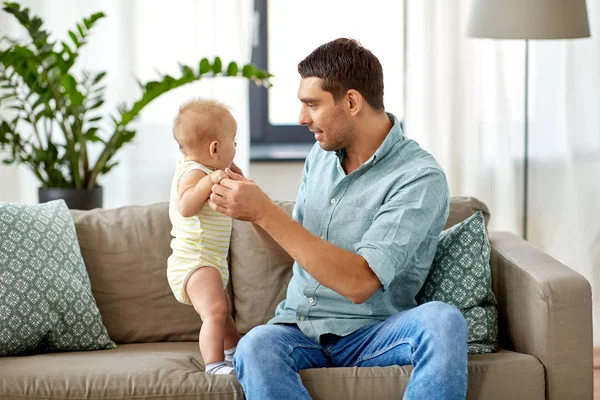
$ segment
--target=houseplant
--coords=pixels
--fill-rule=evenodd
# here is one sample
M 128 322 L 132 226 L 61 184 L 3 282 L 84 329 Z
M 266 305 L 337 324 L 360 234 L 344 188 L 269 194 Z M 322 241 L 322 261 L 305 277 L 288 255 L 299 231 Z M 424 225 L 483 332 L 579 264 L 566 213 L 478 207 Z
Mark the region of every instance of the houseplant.
M 228 63 L 226 69 L 218 56 L 212 61 L 204 58 L 194 67 L 180 65 L 180 74 L 176 77 L 164 75 L 153 81 L 139 84 L 142 95 L 131 105 L 120 105 L 113 115 L 101 115 L 98 110 L 104 102 L 104 80 L 106 72 L 82 71 L 76 74 L 72 71 L 81 49 L 86 44 L 91 30 L 105 15 L 101 11 L 85 18 L 68 32 L 70 40 L 60 42 L 53 40 L 43 28 L 43 19 L 29 14 L 30 10 L 12 2 L 5 2 L 3 10 L 14 17 L 28 31 L 28 38 L 20 41 L 4 36 L 0 37 L 0 106 L 15 110 L 12 120 L 0 115 L 0 149 L 5 151 L 3 162 L 7 164 L 19 163 L 27 165 L 40 182 L 40 202 L 59 197 L 64 198 L 71 208 L 93 208 L 101 206 L 102 189 L 98 184 L 98 177 L 107 173 L 117 164 L 115 156 L 119 149 L 134 138 L 136 133 L 131 124 L 145 107 L 162 94 L 181 86 L 210 76 L 244 77 L 262 85 L 269 85 L 270 74 L 250 64 L 239 66 L 234 62 Z M 90 152 L 93 146 L 97 146 L 94 153 L 100 154 L 92 159 Z M 102 123 L 104 119 L 111 128 L 107 131 Z

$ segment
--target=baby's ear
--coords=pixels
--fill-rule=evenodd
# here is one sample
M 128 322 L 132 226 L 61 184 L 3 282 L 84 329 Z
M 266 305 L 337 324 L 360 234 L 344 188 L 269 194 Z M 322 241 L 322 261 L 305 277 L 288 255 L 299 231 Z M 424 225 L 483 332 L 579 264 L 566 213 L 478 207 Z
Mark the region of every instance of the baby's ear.
M 212 141 L 209 146 L 209 151 L 211 158 L 217 158 L 218 141 Z

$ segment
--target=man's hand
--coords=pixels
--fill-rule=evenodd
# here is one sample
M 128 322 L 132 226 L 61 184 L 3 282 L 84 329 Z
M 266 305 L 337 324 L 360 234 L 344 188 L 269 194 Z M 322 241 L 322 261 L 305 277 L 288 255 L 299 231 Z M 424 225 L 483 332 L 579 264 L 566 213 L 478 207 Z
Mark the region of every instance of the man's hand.
M 210 174 L 211 182 L 212 180 L 213 184 L 218 184 L 224 179 L 228 178 L 228 175 L 222 170 L 216 170 Z
M 211 208 L 234 219 L 251 221 L 260 225 L 261 219 L 270 206 L 276 206 L 254 181 L 234 172 L 229 168 L 225 170 L 228 177 L 220 181 L 220 183 L 213 185 L 211 194 L 207 202 Z

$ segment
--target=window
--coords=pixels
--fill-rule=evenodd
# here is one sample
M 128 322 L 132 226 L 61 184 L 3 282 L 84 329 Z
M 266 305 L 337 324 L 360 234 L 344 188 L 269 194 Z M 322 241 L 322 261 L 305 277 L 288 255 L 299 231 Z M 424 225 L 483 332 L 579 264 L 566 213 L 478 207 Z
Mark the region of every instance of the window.
M 387 111 L 392 112 L 401 120 L 403 115 L 404 69 L 404 0 L 370 0 L 366 8 L 364 0 L 347 0 L 343 3 L 319 0 L 255 0 L 255 29 L 252 62 L 258 66 L 267 69 L 274 75 L 272 88 L 267 89 L 250 85 L 250 100 L 251 160 L 304 159 L 314 142 L 314 138 L 307 128 L 299 125 L 297 121 L 300 105 L 296 95 L 300 79 L 297 70 L 297 64 L 318 46 L 339 37 L 348 37 L 357 39 L 378 57 L 383 67 L 385 92 L 384 103 Z

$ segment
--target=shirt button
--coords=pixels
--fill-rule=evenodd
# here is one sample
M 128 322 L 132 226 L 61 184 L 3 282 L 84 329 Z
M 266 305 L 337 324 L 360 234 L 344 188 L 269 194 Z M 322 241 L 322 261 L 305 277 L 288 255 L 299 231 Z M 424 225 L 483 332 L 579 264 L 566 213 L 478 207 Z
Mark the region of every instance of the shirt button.
M 376 158 L 373 162 L 373 166 L 374 165 L 377 163 L 377 159 Z
M 320 238 L 324 240 L 325 239 L 324 236 L 320 236 Z
M 308 299 L 309 303 L 314 303 L 314 298 L 311 297 Z
M 305 316 L 302 315 L 298 318 L 302 321 L 304 321 L 305 320 Z
M 334 198 L 332 199 L 331 200 L 331 204 L 335 204 L 336 203 L 336 199 Z

